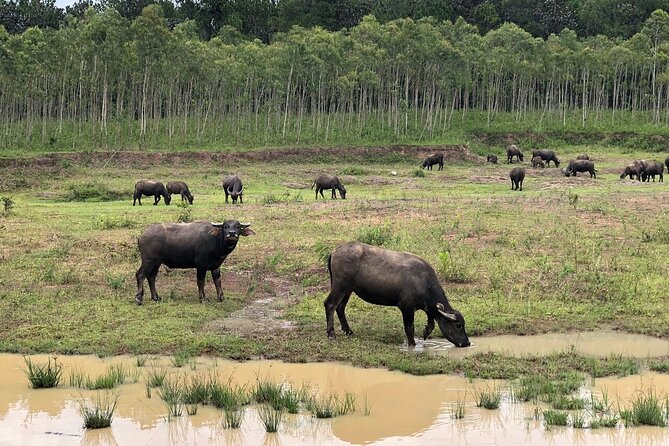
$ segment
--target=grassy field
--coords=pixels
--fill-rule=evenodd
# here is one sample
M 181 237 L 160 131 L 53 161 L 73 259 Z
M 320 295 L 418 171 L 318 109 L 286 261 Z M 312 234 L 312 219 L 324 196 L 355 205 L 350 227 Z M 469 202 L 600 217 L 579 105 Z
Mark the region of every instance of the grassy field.
M 617 357 L 592 359 L 573 353 L 518 359 L 488 352 L 461 360 L 400 351 L 404 336 L 399 310 L 372 306 L 354 297 L 347 308 L 354 337 L 338 336 L 336 343 L 326 340 L 323 301 L 330 287 L 324 259 L 336 245 L 355 239 L 418 254 L 435 266 L 453 306 L 464 314 L 470 335 L 519 334 L 609 328 L 669 338 L 669 312 L 665 288 L 669 265 L 669 184 L 618 180 L 623 165 L 636 158 L 663 160 L 665 156 L 595 145 L 564 147 L 558 152 L 563 161 L 587 151 L 595 160 L 599 177 L 566 178 L 556 169 L 533 170 L 525 163 L 527 174 L 523 192 L 511 192 L 507 164 L 492 165 L 456 154 L 448 157 L 444 172 L 418 170 L 422 155 L 410 149 L 355 156 L 347 153 L 306 154 L 300 162 L 277 153 L 274 159 L 228 158 L 222 164 L 199 154 L 116 156 L 104 161 L 66 156 L 22 162 L 6 161 L 0 179 L 0 194 L 13 202 L 0 220 L 0 350 L 11 352 L 95 353 L 101 355 L 128 353 L 214 354 L 229 358 L 267 357 L 298 361 L 339 360 L 365 366 L 382 366 L 418 374 L 463 372 L 470 376 L 509 378 L 535 371 L 583 371 L 597 376 L 629 373 L 639 367 L 638 361 Z M 243 238 L 223 266 L 224 303 L 216 302 L 213 284 L 207 276 L 207 303 L 199 304 L 194 270 L 161 270 L 156 283 L 163 302 L 135 306 L 135 271 L 139 265 L 136 239 L 149 223 L 225 219 L 249 220 L 257 236 Z M 144 178 L 165 181 L 185 179 L 195 196 L 194 206 L 180 206 L 176 196 L 171 204 L 132 206 L 131 191 L 136 180 Z M 348 189 L 347 200 L 316 200 L 309 186 L 320 172 L 336 172 Z M 245 182 L 244 205 L 226 205 L 220 183 L 228 173 L 238 173 Z M 415 322 L 420 334 L 426 317 L 419 311 Z

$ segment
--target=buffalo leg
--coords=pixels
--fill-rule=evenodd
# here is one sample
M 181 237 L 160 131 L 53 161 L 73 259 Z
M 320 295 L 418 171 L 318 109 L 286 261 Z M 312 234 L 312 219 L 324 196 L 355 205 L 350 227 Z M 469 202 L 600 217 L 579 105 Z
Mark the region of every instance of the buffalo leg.
M 225 201 L 226 203 L 230 202 L 228 201 L 228 197 L 229 195 L 227 191 L 225 191 Z
M 224 295 L 222 290 L 221 277 L 220 267 L 213 270 L 211 272 L 212 278 L 216 289 L 218 302 L 219 301 L 220 302 L 224 300 Z
M 336 199 L 336 188 L 333 187 L 331 190 L 332 192 L 332 199 Z
M 321 196 L 323 200 L 324 199 L 323 190 L 324 190 L 323 188 L 319 188 L 318 190 L 317 188 L 317 194 L 319 191 Z
M 160 199 L 160 195 L 155 195 L 154 198 L 154 205 L 157 205 L 159 203 Z
M 345 308 L 349 300 L 351 294 L 349 293 L 344 297 L 336 308 L 337 315 L 340 322 L 341 328 L 343 332 L 347 335 L 354 335 L 348 323 L 345 313 Z
M 144 287 L 143 282 L 146 277 L 146 275 L 143 263 L 136 272 L 137 288 L 136 296 L 135 297 L 135 301 L 137 305 L 141 305 L 143 301 L 144 291 Z
M 201 303 L 204 302 L 205 298 L 205 294 L 204 290 L 205 280 L 207 270 L 205 269 L 197 269 L 196 275 L 197 279 L 197 283 L 198 289 L 199 299 Z
M 426 340 L 430 335 L 434 329 L 435 325 L 434 318 L 428 314 L 427 316 L 428 320 L 423 332 L 423 339 Z
M 317 187 L 316 186 L 315 199 L 318 200 L 318 198 L 319 188 Z
M 407 343 L 409 347 L 415 347 L 414 330 L 414 316 L 415 314 L 414 309 L 401 309 L 406 337 L 407 337 Z
M 160 267 L 160 265 L 155 266 L 155 267 L 148 271 L 147 275 L 147 279 L 151 293 L 152 299 L 154 301 L 159 301 L 161 300 L 157 293 L 155 284 L 157 275 Z
M 240 204 L 243 204 L 243 196 L 241 195 L 239 195 Z
M 135 194 L 133 197 L 133 206 L 135 206 L 136 205 L 137 197 Z M 140 204 L 141 206 L 141 201 Z
M 333 287 L 327 298 L 325 299 L 324 304 L 326 316 L 326 330 L 328 338 L 331 340 L 335 340 L 334 325 L 334 312 L 340 304 L 351 292 L 345 289 L 337 287 L 338 288 Z
M 522 191 L 522 188 L 523 180 L 520 180 L 519 185 L 520 191 Z

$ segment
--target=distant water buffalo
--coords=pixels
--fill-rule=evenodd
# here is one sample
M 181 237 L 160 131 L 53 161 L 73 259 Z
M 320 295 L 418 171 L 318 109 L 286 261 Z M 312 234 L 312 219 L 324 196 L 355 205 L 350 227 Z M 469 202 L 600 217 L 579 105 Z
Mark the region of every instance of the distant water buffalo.
M 577 160 L 590 160 L 589 156 L 586 154 L 581 154 L 576 157 Z
M 655 181 L 655 175 L 659 176 L 659 182 L 663 182 L 663 178 L 664 166 L 661 162 L 650 162 L 646 168 L 641 172 L 641 177 L 643 182 L 650 181 L 651 176 L 654 183 Z
M 629 176 L 630 179 L 636 179 L 640 181 L 641 179 L 641 165 L 639 164 L 633 163 L 626 166 L 623 172 L 620 176 L 620 179 L 624 179 L 625 177 Z
M 240 203 L 243 204 L 243 184 L 240 178 L 236 175 L 231 175 L 225 179 L 223 183 L 223 187 L 225 194 L 225 201 L 227 204 L 229 195 L 232 199 L 233 204 L 237 203 L 237 199 L 239 199 Z
M 492 154 L 488 154 L 487 157 L 487 162 L 497 164 L 498 161 L 498 157 L 496 155 Z
M 592 178 L 596 178 L 596 170 L 592 161 L 588 160 L 570 160 L 567 167 L 563 172 L 566 177 L 572 176 L 576 176 L 577 172 L 589 172 L 591 177 Z
M 135 301 L 137 305 L 142 305 L 144 293 L 143 281 L 146 277 L 149 284 L 152 300 L 156 301 L 160 300 L 155 287 L 156 276 L 162 263 L 170 268 L 182 269 L 195 268 L 200 302 L 205 301 L 204 284 L 206 272 L 210 271 L 216 288 L 218 301 L 222 301 L 224 297 L 222 289 L 220 267 L 227 257 L 235 248 L 240 236 L 247 236 L 255 233 L 249 228 L 250 224 L 232 220 L 221 223 L 199 222 L 189 223 L 151 224 L 138 239 L 138 245 L 141 258 L 141 265 L 136 273 L 137 285 L 137 291 Z
M 550 162 L 553 160 L 555 167 L 559 167 L 560 162 L 558 158 L 554 152 L 549 150 L 533 150 L 532 154 L 533 158 L 538 156 L 544 161 L 546 162 L 546 167 L 550 167 Z
M 645 160 L 637 160 L 633 161 L 634 164 L 638 164 L 641 168 L 641 172 L 642 172 L 649 166 L 649 162 Z
M 665 160 L 665 164 L 667 168 L 668 173 L 669 171 L 669 158 L 668 156 Z
M 322 174 L 314 180 L 311 186 L 313 190 L 315 186 L 316 196 L 317 201 L 319 192 L 321 196 L 324 199 L 323 190 L 328 189 L 332 189 L 332 199 L 336 199 L 336 190 L 338 190 L 342 199 L 346 199 L 346 190 L 344 186 L 340 181 L 337 176 Z
M 428 320 L 422 336 L 425 340 L 432 332 L 436 321 L 444 337 L 458 347 L 468 347 L 470 342 L 465 330 L 465 321 L 461 313 L 451 307 L 434 270 L 424 259 L 409 253 L 397 252 L 357 242 L 350 242 L 336 248 L 328 258 L 328 266 L 331 282 L 331 291 L 324 302 L 328 339 L 334 339 L 334 312 L 336 312 L 343 332 L 349 336 L 353 333 L 346 318 L 345 309 L 352 292 L 367 302 L 378 305 L 398 307 L 401 311 L 408 345 L 415 346 L 414 333 L 414 315 L 417 310 L 423 310 L 427 315 Z
M 428 170 L 432 170 L 432 166 L 436 164 L 439 165 L 438 169 L 439 171 L 443 170 L 444 165 L 443 158 L 443 153 L 436 153 L 425 158 L 422 164 L 423 169 L 427 167 Z
M 518 190 L 522 191 L 522 186 L 525 176 L 525 172 L 524 168 L 520 167 L 516 167 L 511 170 L 509 174 L 511 181 L 512 186 L 512 190 Z
M 140 180 L 135 185 L 133 197 L 133 205 L 134 207 L 137 201 L 141 207 L 141 196 L 154 196 L 154 205 L 157 205 L 163 196 L 166 205 L 170 205 L 171 197 L 163 183 L 155 181 Z
M 534 168 L 539 167 L 544 168 L 545 166 L 543 159 L 539 156 L 534 156 L 531 161 L 532 167 Z
M 189 190 L 188 186 L 185 182 L 181 181 L 175 181 L 171 182 L 168 182 L 166 188 L 170 195 L 175 194 L 180 194 L 181 198 L 181 201 L 187 200 L 189 204 L 193 204 L 194 197 Z
M 511 163 L 513 162 L 513 158 L 516 157 L 519 162 L 523 161 L 524 157 L 522 153 L 518 148 L 517 146 L 512 144 L 507 147 L 507 163 Z

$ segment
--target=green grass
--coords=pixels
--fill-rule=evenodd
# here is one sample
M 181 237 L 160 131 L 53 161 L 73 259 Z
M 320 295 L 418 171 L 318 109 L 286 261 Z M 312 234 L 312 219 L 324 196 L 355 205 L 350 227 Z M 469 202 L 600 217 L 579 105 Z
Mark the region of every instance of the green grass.
M 95 399 L 91 402 L 84 400 L 80 401 L 79 406 L 80 414 L 83 420 L 84 427 L 87 429 L 97 429 L 110 427 L 112 422 L 114 413 L 118 403 L 118 395 L 114 395 L 106 394 L 102 396 L 98 393 Z
M 243 238 L 222 266 L 225 302 L 216 301 L 210 275 L 206 280 L 207 302 L 200 305 L 193 271 L 160 269 L 156 283 L 162 302 L 134 306 L 135 272 L 139 265 L 137 238 L 150 223 L 177 222 L 183 209 L 176 205 L 132 206 L 129 198 L 136 179 L 146 177 L 147 171 L 112 160 L 106 165 L 86 161 L 88 154 L 66 155 L 45 174 L 41 166 L 7 165 L 3 171 L 1 195 L 13 197 L 11 214 L 0 216 L 3 235 L 0 239 L 0 351 L 24 353 L 166 355 L 187 351 L 191 355 L 208 354 L 238 360 L 260 357 L 300 362 L 333 360 L 369 367 L 382 367 L 414 374 L 463 373 L 476 378 L 503 378 L 576 372 L 582 375 L 603 376 L 635 373 L 649 361 L 618 356 L 591 358 L 574 352 L 514 358 L 502 353 L 481 353 L 465 358 L 409 354 L 396 348 L 404 342 L 401 314 L 396 308 L 373 306 L 352 295 L 346 311 L 354 336 L 326 340 L 323 302 L 330 288 L 325 259 L 336 246 L 357 238 L 395 250 L 410 251 L 424 258 L 435 268 L 452 306 L 463 313 L 469 335 L 526 334 L 605 328 L 669 338 L 669 311 L 663 289 L 669 269 L 669 245 L 661 232 L 669 209 L 664 183 L 631 183 L 618 180 L 619 168 L 635 158 L 662 159 L 663 155 L 600 142 L 594 137 L 577 146 L 573 135 L 549 135 L 543 141 L 563 159 L 585 152 L 596 159 L 598 179 L 562 177 L 555 168 L 529 172 L 522 194 L 512 193 L 506 179 L 509 167 L 450 160 L 444 172 L 430 172 L 423 178 L 412 177 L 423 156 L 408 149 L 363 155 L 345 150 L 331 154 L 305 152 L 303 159 L 272 160 L 272 166 L 239 156 L 222 169 L 203 154 L 189 154 L 191 161 L 176 168 L 168 153 L 155 159 L 150 177 L 164 182 L 176 176 L 187 181 L 197 200 L 188 207 L 192 220 L 215 220 L 232 217 L 250 221 L 257 235 Z M 255 330 L 240 334 L 227 330 L 225 318 L 255 301 L 287 295 L 275 316 L 291 322 L 295 328 Z M 314 200 L 308 183 L 321 171 L 340 172 L 348 191 L 346 200 Z M 229 170 L 243 173 L 245 184 L 244 205 L 225 205 L 219 177 Z M 502 152 L 504 133 L 495 127 L 475 141 L 474 150 Z M 104 187 L 76 187 L 86 201 L 65 201 L 73 185 L 91 184 Z M 104 201 L 105 190 L 125 194 L 122 200 Z M 425 313 L 418 311 L 415 323 L 417 334 L 426 323 Z M 269 203 L 264 196 L 280 196 L 288 189 L 288 198 Z M 524 151 L 534 136 L 527 134 L 519 144 Z M 136 153 L 134 158 L 153 159 L 155 154 Z M 133 223 L 115 225 L 116 216 Z M 576 205 L 570 204 L 570 196 L 579 195 Z M 261 315 L 255 326 L 266 323 Z M 442 338 L 437 328 L 431 336 Z
M 280 410 L 277 410 L 270 405 L 263 404 L 258 407 L 258 414 L 266 432 L 271 433 L 277 432 L 282 422 L 284 413 Z
M 57 358 L 48 358 L 47 363 L 38 363 L 34 362 L 28 357 L 24 357 L 26 368 L 24 371 L 29 382 L 31 388 L 35 389 L 46 388 L 50 388 L 58 386 L 61 380 L 63 371 L 63 366 L 57 362 Z
M 550 410 L 545 410 L 543 413 L 544 421 L 547 427 L 552 426 L 567 426 L 568 415 L 566 412 L 562 412 Z
M 632 401 L 632 405 L 625 417 L 626 424 L 635 425 L 644 425 L 666 427 L 669 415 L 669 399 L 660 397 L 654 387 L 639 390 Z
M 480 389 L 476 391 L 477 402 L 476 403 L 477 407 L 482 407 L 491 410 L 498 409 L 500 405 L 501 401 L 501 390 L 494 386 L 492 388 L 488 387 L 484 389 Z

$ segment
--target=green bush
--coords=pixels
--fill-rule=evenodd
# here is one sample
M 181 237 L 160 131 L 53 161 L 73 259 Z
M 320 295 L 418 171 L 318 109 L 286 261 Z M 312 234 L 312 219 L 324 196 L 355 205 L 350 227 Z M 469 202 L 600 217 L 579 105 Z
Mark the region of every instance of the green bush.
M 394 236 L 392 229 L 387 226 L 373 226 L 371 227 L 366 227 L 361 229 L 356 239 L 363 243 L 379 246 L 383 246 L 388 244 L 397 240 L 398 237 Z
M 88 201 L 113 201 L 128 198 L 131 194 L 111 190 L 108 186 L 100 181 L 95 180 L 89 181 L 75 183 L 71 183 L 67 185 L 68 194 L 66 198 L 67 201 L 83 202 Z

